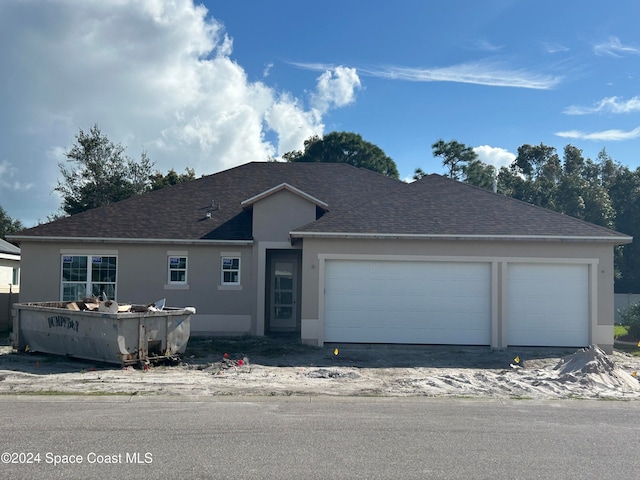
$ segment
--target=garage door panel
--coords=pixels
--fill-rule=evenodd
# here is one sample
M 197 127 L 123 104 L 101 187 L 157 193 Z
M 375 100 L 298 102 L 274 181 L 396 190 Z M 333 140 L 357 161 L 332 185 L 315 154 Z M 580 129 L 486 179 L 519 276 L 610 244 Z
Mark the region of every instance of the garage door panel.
M 332 260 L 325 262 L 325 342 L 477 344 L 490 344 L 490 265 L 485 263 L 358 261 Z
M 507 277 L 508 345 L 555 346 L 584 346 L 589 344 L 589 278 L 587 265 L 571 264 L 509 264 Z

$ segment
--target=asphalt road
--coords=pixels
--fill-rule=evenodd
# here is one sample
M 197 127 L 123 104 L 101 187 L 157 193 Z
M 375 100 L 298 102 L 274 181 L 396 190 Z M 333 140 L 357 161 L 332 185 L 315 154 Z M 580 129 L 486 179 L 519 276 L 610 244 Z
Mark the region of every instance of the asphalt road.
M 0 397 L 1 439 L 0 479 L 98 479 L 109 478 L 146 479 L 473 479 L 636 478 L 640 462 L 640 402 L 495 400 L 408 398 L 349 398 L 311 397 L 243 398 L 95 397 Z

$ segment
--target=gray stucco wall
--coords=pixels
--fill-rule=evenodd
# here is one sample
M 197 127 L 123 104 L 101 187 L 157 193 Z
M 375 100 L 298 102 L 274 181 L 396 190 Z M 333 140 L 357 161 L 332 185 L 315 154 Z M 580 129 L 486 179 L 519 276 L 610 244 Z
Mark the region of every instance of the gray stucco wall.
M 253 237 L 255 241 L 289 242 L 289 233 L 293 230 L 316 220 L 316 205 L 287 190 L 281 190 L 257 202 L 253 207 Z
M 315 205 L 287 191 L 281 191 L 256 203 L 254 209 L 256 237 L 254 242 L 242 245 L 194 244 L 147 244 L 87 242 L 64 243 L 46 242 L 23 242 L 22 249 L 20 302 L 59 300 L 60 296 L 60 268 L 62 255 L 116 255 L 118 259 L 118 302 L 148 303 L 165 297 L 170 306 L 195 306 L 198 313 L 192 320 L 192 331 L 220 334 L 264 333 L 266 256 L 270 249 L 303 248 L 301 271 L 301 302 L 302 338 L 309 343 L 323 343 L 321 309 L 322 295 L 321 274 L 324 258 L 332 256 L 402 257 L 412 259 L 433 259 L 444 260 L 470 258 L 490 262 L 502 273 L 509 262 L 531 261 L 571 259 L 589 264 L 592 314 L 591 339 L 606 347 L 613 342 L 614 307 L 613 284 L 613 245 L 606 243 L 588 242 L 474 241 L 378 239 L 319 239 L 307 238 L 292 245 L 288 237 L 288 230 L 315 219 Z M 241 286 L 224 286 L 219 283 L 222 254 L 241 257 Z M 167 259 L 168 255 L 184 255 L 188 257 L 188 285 L 167 285 Z M 295 207 L 286 215 L 281 214 L 288 204 Z M 492 288 L 503 289 L 499 273 L 497 282 Z M 502 309 L 496 314 L 502 322 Z M 501 302 L 503 296 L 500 290 L 497 295 Z
M 25 302 L 60 300 L 61 272 L 61 255 L 117 255 L 117 302 L 122 303 L 146 304 L 165 297 L 169 306 L 196 306 L 197 314 L 192 320 L 192 331 L 227 333 L 246 333 L 252 331 L 252 321 L 255 317 L 255 281 L 252 269 L 252 245 L 139 244 L 75 243 L 23 242 L 22 283 L 20 301 Z M 241 257 L 241 286 L 221 286 L 221 258 L 222 254 Z M 168 255 L 188 257 L 187 285 L 169 285 L 167 279 Z
M 613 269 L 613 246 L 606 243 L 586 242 L 478 241 L 370 239 L 322 239 L 304 238 L 302 268 L 302 303 L 303 339 L 309 343 L 322 343 L 322 319 L 320 314 L 322 298 L 320 285 L 323 257 L 332 255 L 345 256 L 367 256 L 372 259 L 393 256 L 411 257 L 417 259 L 437 259 L 441 260 L 467 258 L 481 259 L 501 265 L 524 260 L 539 261 L 543 259 L 550 259 L 561 263 L 562 259 L 574 259 L 586 260 L 596 266 L 592 269 L 596 277 L 590 284 L 594 287 L 595 295 L 591 304 L 596 306 L 593 313 L 594 323 L 591 329 L 591 339 L 607 348 L 613 343 L 612 326 L 614 322 Z M 498 291 L 498 299 L 502 301 L 502 292 Z M 500 317 L 502 309 L 499 305 L 500 311 L 496 314 Z M 611 329 L 611 340 L 607 339 Z M 500 282 L 493 288 L 500 288 Z

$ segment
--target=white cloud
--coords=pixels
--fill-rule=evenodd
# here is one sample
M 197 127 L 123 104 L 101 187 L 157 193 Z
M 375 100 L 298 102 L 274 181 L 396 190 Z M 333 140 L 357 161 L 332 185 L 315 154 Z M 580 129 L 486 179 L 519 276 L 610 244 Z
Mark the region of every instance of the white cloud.
M 555 135 L 560 137 L 567 138 L 588 140 L 597 141 L 619 141 L 635 139 L 640 137 L 640 126 L 632 130 L 628 131 L 613 129 L 590 133 L 574 130 L 556 132 Z
M 542 46 L 547 53 L 552 54 L 558 53 L 562 53 L 570 51 L 570 48 L 567 47 L 561 44 L 550 42 L 543 42 Z
M 614 96 L 604 98 L 592 106 L 588 107 L 575 105 L 565 108 L 562 112 L 568 115 L 584 115 L 598 113 L 612 113 L 616 114 L 640 112 L 640 97 L 636 96 L 626 101 L 621 100 L 619 97 Z
M 503 148 L 497 147 L 492 147 L 488 145 L 481 145 L 483 146 L 474 147 L 473 149 L 483 163 L 494 166 L 498 170 L 502 167 L 507 167 L 516 159 L 516 155 Z
M 538 73 L 534 73 L 521 69 L 513 69 L 507 68 L 495 62 L 481 61 L 459 64 L 447 67 L 425 68 L 413 68 L 396 66 L 376 67 L 358 67 L 358 73 L 365 75 L 387 79 L 420 82 L 447 82 L 477 84 L 489 86 L 534 89 L 550 89 L 561 83 L 562 77 Z M 333 66 L 324 64 L 292 62 L 292 65 L 311 70 L 325 70 Z
M 320 120 L 315 112 L 307 112 L 297 107 L 296 102 L 287 95 L 283 95 L 281 101 L 276 102 L 266 114 L 266 120 L 270 129 L 277 133 L 278 139 L 278 145 L 277 156 L 281 156 L 286 152 L 303 149 L 303 145 L 305 140 L 315 135 L 321 136 L 323 131 L 324 127 Z
M 110 140 L 128 147 L 127 154 L 135 158 L 145 149 L 158 170 L 194 168 L 198 176 L 250 161 L 261 161 L 288 151 L 302 148 L 305 139 L 324 130 L 322 116 L 330 110 L 353 103 L 360 81 L 354 69 L 340 67 L 323 72 L 309 98 L 311 106 L 285 92 L 279 92 L 262 82 L 250 82 L 242 66 L 232 59 L 233 40 L 220 23 L 192 0 L 120 0 L 116 2 L 61 0 L 57 1 L 33 0 L 28 2 L 0 2 L 0 59 L 4 71 L 12 75 L 0 75 L 0 122 L 5 128 L 0 133 L 0 158 L 6 159 L 2 178 L 6 180 L 6 165 L 17 165 L 11 185 L 37 184 L 38 194 L 21 200 L 0 189 L 0 206 L 15 203 L 22 210 L 18 215 L 24 222 L 53 213 L 51 192 L 59 175 L 57 164 L 61 153 L 68 150 L 80 128 L 87 131 L 95 122 Z M 268 64 L 264 73 L 266 78 L 271 68 Z
M 18 173 L 18 169 L 10 163 L 6 161 L 0 162 L 0 188 L 13 192 L 25 191 L 29 190 L 34 186 L 33 182 L 24 183 L 16 179 L 16 174 Z
M 332 70 L 327 70 L 318 78 L 317 91 L 312 97 L 312 102 L 315 109 L 322 114 L 327 112 L 330 108 L 341 107 L 351 104 L 355 101 L 355 93 L 357 89 L 361 88 L 361 83 L 355 69 L 341 66 L 339 66 Z
M 623 45 L 619 38 L 612 36 L 605 41 L 593 46 L 593 50 L 596 55 L 607 55 L 616 57 L 620 57 L 627 54 L 638 55 L 640 54 L 640 48 L 635 46 Z
M 0 179 L 2 179 L 6 176 L 7 176 L 11 167 L 11 165 L 6 161 L 2 161 L 4 162 L 0 162 Z

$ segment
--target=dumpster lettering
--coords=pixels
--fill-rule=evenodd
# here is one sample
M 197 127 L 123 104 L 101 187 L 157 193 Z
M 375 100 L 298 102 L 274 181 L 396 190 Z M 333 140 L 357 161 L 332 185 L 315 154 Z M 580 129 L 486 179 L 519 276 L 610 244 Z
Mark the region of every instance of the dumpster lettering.
M 79 321 L 75 320 L 65 316 L 61 316 L 57 315 L 59 316 L 54 316 L 48 317 L 48 324 L 49 328 L 59 327 L 69 329 L 78 332 L 79 328 Z

